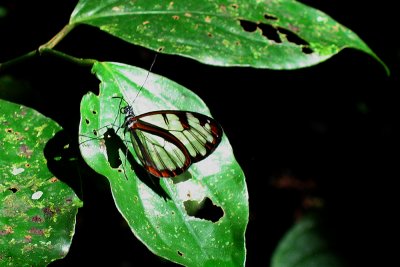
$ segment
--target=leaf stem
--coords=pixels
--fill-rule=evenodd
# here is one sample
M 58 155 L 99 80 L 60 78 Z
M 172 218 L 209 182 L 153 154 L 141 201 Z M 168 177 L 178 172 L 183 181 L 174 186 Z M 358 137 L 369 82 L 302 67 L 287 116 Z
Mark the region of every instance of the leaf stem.
M 44 47 L 40 47 L 38 51 L 40 55 L 49 55 L 58 57 L 70 62 L 83 66 L 90 66 L 94 64 L 94 63 L 98 61 L 94 59 L 79 58 L 72 56 L 57 50 L 49 48 Z
M 68 24 L 64 26 L 62 30 L 57 33 L 53 38 L 46 43 L 40 46 L 38 50 L 40 51 L 41 49 L 46 48 L 52 49 L 74 28 L 76 24 Z
M 75 26 L 75 24 L 68 24 L 60 31 L 50 40 L 47 43 L 40 45 L 38 49 L 31 51 L 25 54 L 2 63 L 0 63 L 0 73 L 5 70 L 16 65 L 20 64 L 20 63 L 36 56 L 49 55 L 58 57 L 70 62 L 83 66 L 91 66 L 98 60 L 90 59 L 77 58 L 59 51 L 52 49 L 57 45 Z

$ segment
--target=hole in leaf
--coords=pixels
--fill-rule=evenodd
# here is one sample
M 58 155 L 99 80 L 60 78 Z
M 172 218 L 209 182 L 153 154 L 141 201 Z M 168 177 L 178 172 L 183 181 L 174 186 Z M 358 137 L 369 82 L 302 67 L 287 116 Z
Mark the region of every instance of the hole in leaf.
M 183 256 L 183 253 L 178 250 L 177 252 L 179 256 Z
M 98 134 L 97 130 L 95 129 L 94 128 L 93 133 L 96 137 Z
M 97 111 L 96 110 L 92 110 L 92 112 L 95 116 L 97 113 Z
M 266 20 L 277 20 L 278 18 L 274 16 L 267 14 L 265 14 L 264 17 Z
M 8 189 L 14 193 L 16 193 L 18 190 L 19 189 L 15 187 L 11 187 Z
M 263 37 L 264 36 L 270 40 L 272 40 L 276 42 L 277 43 L 282 43 L 282 42 L 279 35 L 277 30 L 272 26 L 268 24 L 261 23 L 257 26 L 262 30 Z
M 85 122 L 88 126 L 90 123 L 91 122 L 87 119 L 85 119 Z
M 5 131 L 8 133 L 12 133 L 13 132 L 12 128 L 7 128 Z
M 310 54 L 314 51 L 309 47 L 309 43 L 307 42 L 296 34 L 286 29 L 279 27 L 278 30 L 283 34 L 285 34 L 288 41 L 298 45 L 302 46 L 302 52 L 308 54 Z
M 185 209 L 188 215 L 194 217 L 211 221 L 215 223 L 216 222 L 224 215 L 222 208 L 218 206 L 214 205 L 210 198 L 206 197 L 201 201 L 188 200 L 184 202 Z
M 240 24 L 245 31 L 249 32 L 253 32 L 257 30 L 257 28 L 261 30 L 263 35 L 268 39 L 277 43 L 282 43 L 280 34 L 284 34 L 288 42 L 295 44 L 301 47 L 303 53 L 308 54 L 314 53 L 310 47 L 308 42 L 303 39 L 292 31 L 281 27 L 275 27 L 269 24 L 261 23 L 257 23 L 249 21 L 243 20 L 239 20 Z M 276 20 L 276 18 L 272 16 L 266 15 L 264 17 L 271 20 Z
M 158 52 L 162 52 L 163 51 L 165 47 L 161 46 L 163 47 L 159 47 L 158 50 L 157 48 Z
M 257 27 L 257 24 L 253 22 L 244 20 L 239 20 L 240 24 L 244 30 L 248 32 L 252 32 L 256 31 Z

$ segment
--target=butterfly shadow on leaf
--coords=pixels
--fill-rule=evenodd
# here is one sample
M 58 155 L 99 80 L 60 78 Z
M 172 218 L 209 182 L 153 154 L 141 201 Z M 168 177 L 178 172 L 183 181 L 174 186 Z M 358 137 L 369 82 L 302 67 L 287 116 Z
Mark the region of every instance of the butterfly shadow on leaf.
M 125 176 L 127 180 L 132 179 L 132 178 L 127 176 L 127 169 L 129 165 L 132 166 L 132 170 L 140 180 L 156 193 L 159 196 L 166 200 L 171 198 L 160 185 L 160 178 L 154 176 L 149 173 L 135 160 L 133 155 L 127 147 L 127 143 L 122 140 L 116 133 L 114 128 L 108 128 L 104 134 L 104 138 L 107 155 L 109 163 L 112 168 L 118 168 L 122 166 Z M 119 151 L 122 151 L 125 155 L 126 160 L 122 160 L 119 156 Z
M 79 176 L 80 171 L 79 168 L 81 167 L 79 163 L 79 152 L 68 134 L 65 130 L 60 130 L 47 142 L 44 148 L 43 153 L 46 160 L 48 170 L 58 179 L 62 181 L 72 188 L 75 193 L 82 195 L 81 188 L 81 184 L 79 179 L 75 179 Z

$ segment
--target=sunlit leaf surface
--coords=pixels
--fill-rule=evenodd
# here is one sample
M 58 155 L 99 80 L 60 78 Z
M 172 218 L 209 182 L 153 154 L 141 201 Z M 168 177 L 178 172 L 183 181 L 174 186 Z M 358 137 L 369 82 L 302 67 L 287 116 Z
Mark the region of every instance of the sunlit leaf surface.
M 294 69 L 317 64 L 329 58 L 345 48 L 352 48 L 360 50 L 370 55 L 381 62 L 371 49 L 352 31 L 340 24 L 324 13 L 293 0 L 279 0 L 257 1 L 253 0 L 219 1 L 204 0 L 188 1 L 179 0 L 175 1 L 141 0 L 136 1 L 118 0 L 80 0 L 70 18 L 70 24 L 86 24 L 98 27 L 102 30 L 133 44 L 143 46 L 163 53 L 179 55 L 195 59 L 204 63 L 223 66 L 251 66 L 259 68 L 284 69 Z
M 160 256 L 181 264 L 189 266 L 243 266 L 245 259 L 245 243 L 244 236 L 248 218 L 248 198 L 244 175 L 233 155 L 231 147 L 225 134 L 219 147 L 208 158 L 192 165 L 187 172 L 174 178 L 157 178 L 149 176 L 133 157 L 134 153 L 128 135 L 118 128 L 122 123 L 120 109 L 128 103 L 132 104 L 136 114 L 162 109 L 175 109 L 194 111 L 209 115 L 209 110 L 201 100 L 189 90 L 163 77 L 151 73 L 147 76 L 149 71 L 122 64 L 104 62 L 95 64 L 93 71 L 101 81 L 99 96 L 89 93 L 83 99 L 81 105 L 80 145 L 82 154 L 86 162 L 95 170 L 108 178 L 117 207 L 130 226 L 134 234 L 152 251 Z M 124 101 L 112 97 L 123 97 Z

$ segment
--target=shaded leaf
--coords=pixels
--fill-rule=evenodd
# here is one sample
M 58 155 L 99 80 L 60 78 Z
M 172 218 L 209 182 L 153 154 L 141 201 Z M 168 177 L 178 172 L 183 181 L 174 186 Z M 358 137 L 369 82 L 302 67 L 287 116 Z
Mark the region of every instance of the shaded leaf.
M 321 266 L 328 267 L 342 267 L 347 266 L 345 262 L 333 248 L 333 242 L 323 225 L 321 220 L 318 216 L 310 214 L 304 217 L 293 226 L 285 235 L 279 243 L 273 255 L 271 262 L 271 267 L 317 267 Z
M 23 106 L 0 100 L 0 230 L 0 266 L 44 266 L 53 261 L 64 257 L 68 252 L 74 232 L 76 214 L 78 209 L 82 204 L 71 188 L 62 182 L 49 171 L 43 152 L 47 143 L 61 128 L 55 122 L 33 110 Z
M 136 114 L 162 109 L 187 110 L 210 115 L 209 111 L 201 99 L 187 89 L 165 78 L 135 67 L 116 63 L 103 62 L 94 65 L 93 71 L 101 81 L 99 97 L 89 92 L 81 101 L 80 148 L 85 161 L 95 170 L 109 179 L 116 205 L 136 236 L 154 253 L 171 261 L 190 266 L 243 266 L 245 261 L 245 244 L 244 236 L 248 218 L 248 198 L 244 175 L 233 155 L 231 147 L 225 135 L 220 145 L 209 157 L 191 166 L 188 171 L 177 177 L 160 179 L 148 175 L 133 157 L 134 153 L 128 134 L 124 135 L 123 129 L 119 129 L 123 119 L 120 113 L 120 108 L 128 104 L 113 96 L 121 97 L 132 105 Z M 208 207 L 220 212 L 218 218 L 210 218 L 194 215 L 196 208 L 199 212 L 204 208 L 201 204 L 212 201 Z M 212 209 L 205 212 L 212 213 Z M 186 207 L 191 210 L 186 212 Z
M 195 59 L 201 62 L 213 65 L 226 66 L 250 66 L 259 68 L 282 69 L 294 69 L 317 64 L 331 57 L 346 47 L 360 50 L 370 55 L 380 62 L 385 66 L 369 47 L 353 32 L 335 21 L 327 15 L 319 11 L 294 0 L 277 0 L 255 1 L 242 0 L 230 1 L 212 1 L 208 0 L 186 1 L 168 1 L 146 0 L 133 1 L 121 0 L 80 0 L 70 18 L 70 24 L 86 24 L 98 27 L 102 30 L 133 44 L 140 45 L 163 53 L 179 55 Z

